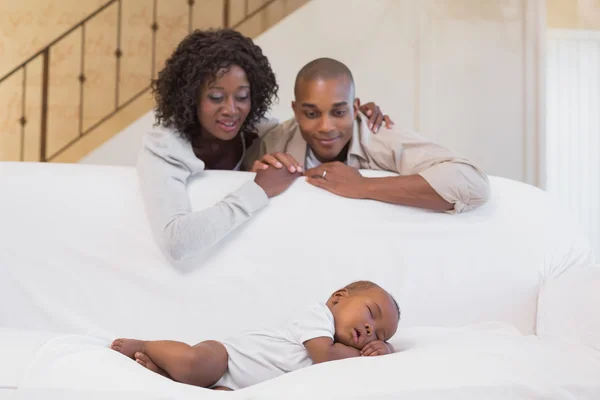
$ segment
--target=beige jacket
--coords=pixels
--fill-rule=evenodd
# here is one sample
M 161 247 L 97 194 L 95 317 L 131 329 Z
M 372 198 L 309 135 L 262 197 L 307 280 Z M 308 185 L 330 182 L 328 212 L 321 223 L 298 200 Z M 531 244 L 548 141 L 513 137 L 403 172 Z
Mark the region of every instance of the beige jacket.
M 367 127 L 368 118 L 359 112 L 348 152 L 347 164 L 353 168 L 389 171 L 402 175 L 420 174 L 439 195 L 455 207 L 449 213 L 457 213 L 474 208 L 486 202 L 490 195 L 489 181 L 486 175 L 470 161 L 460 157 L 450 150 L 427 139 L 414 132 L 395 127 L 390 129 L 382 128 L 375 134 Z M 285 152 L 290 154 L 301 163 L 305 163 L 307 152 L 307 145 L 302 136 L 297 121 L 293 118 L 269 131 L 248 150 L 244 163 L 249 170 L 253 161 L 259 159 L 265 154 L 277 152 Z

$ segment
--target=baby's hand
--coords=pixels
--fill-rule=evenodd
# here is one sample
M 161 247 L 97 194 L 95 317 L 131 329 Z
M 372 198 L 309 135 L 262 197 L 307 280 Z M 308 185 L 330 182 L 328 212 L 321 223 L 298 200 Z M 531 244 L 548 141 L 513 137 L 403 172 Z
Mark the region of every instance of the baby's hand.
M 392 346 L 382 341 L 378 340 L 373 340 L 375 341 L 370 342 L 366 345 L 365 345 L 361 351 L 361 356 L 375 356 L 394 353 L 394 351 Z

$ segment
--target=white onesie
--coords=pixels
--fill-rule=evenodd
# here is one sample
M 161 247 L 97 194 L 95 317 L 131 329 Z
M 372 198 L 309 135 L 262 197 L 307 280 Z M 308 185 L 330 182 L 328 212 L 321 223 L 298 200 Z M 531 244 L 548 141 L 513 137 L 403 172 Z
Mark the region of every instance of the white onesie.
M 335 330 L 333 316 L 327 305 L 319 303 L 305 308 L 292 316 L 288 322 L 279 328 L 248 331 L 220 342 L 226 347 L 228 354 L 228 370 L 214 386 L 223 386 L 236 390 L 262 382 L 292 371 L 312 365 L 312 361 L 303 345 L 305 341 L 319 337 L 329 337 L 333 339 Z

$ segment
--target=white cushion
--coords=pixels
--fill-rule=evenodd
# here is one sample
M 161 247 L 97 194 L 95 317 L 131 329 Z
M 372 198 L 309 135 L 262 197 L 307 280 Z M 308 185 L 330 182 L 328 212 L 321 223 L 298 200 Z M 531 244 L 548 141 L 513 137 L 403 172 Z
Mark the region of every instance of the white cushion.
M 600 358 L 600 265 L 590 265 L 580 268 L 572 269 L 557 277 L 548 279 L 542 286 L 539 299 L 537 335 L 541 338 L 585 347 L 596 352 L 596 356 Z

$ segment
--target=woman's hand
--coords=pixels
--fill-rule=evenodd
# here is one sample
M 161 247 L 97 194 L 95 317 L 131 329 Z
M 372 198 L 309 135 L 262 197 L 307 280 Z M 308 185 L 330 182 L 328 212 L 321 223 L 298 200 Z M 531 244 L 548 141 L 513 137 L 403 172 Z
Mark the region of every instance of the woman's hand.
M 388 129 L 394 126 L 393 122 L 388 115 L 383 115 L 379 107 L 375 103 L 371 102 L 361 106 L 360 103 L 360 99 L 356 98 L 359 105 L 359 110 L 365 114 L 369 119 L 368 126 L 375 134 L 380 128 L 384 121 Z
M 276 196 L 285 191 L 301 174 L 299 173 L 291 173 L 284 169 L 283 168 L 279 169 L 268 167 L 266 169 L 257 171 L 254 182 L 263 189 L 269 198 Z
M 297 161 L 290 154 L 278 152 L 264 155 L 260 160 L 255 161 L 251 169 L 251 172 L 256 172 L 267 169 L 269 167 L 273 167 L 279 169 L 284 167 L 291 173 L 301 173 L 303 169 L 302 165 Z

